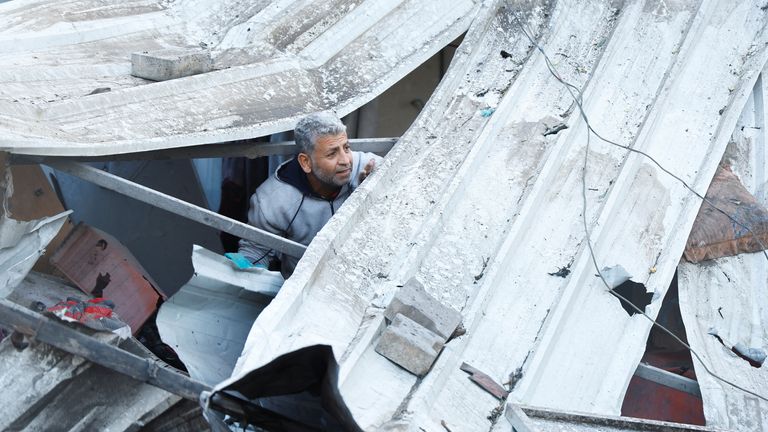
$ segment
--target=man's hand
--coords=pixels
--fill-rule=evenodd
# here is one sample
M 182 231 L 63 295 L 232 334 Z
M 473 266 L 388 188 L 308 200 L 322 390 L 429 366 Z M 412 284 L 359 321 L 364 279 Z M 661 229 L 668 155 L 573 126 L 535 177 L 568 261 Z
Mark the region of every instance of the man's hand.
M 375 168 L 376 163 L 374 159 L 370 159 L 361 172 L 360 171 L 359 178 L 359 183 L 361 183 L 372 173 Z

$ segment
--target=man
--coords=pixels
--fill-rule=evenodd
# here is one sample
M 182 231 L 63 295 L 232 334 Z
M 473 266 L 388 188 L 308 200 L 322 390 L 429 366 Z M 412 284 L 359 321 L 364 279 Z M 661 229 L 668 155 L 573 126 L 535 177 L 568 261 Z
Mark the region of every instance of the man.
M 249 224 L 305 245 L 309 243 L 355 189 L 373 170 L 382 159 L 375 154 L 355 152 L 350 150 L 345 126 L 335 114 L 325 112 L 312 114 L 303 118 L 297 123 L 294 133 L 298 152 L 297 156 L 279 166 L 275 173 L 262 184 L 251 197 L 248 218 Z M 247 240 L 240 240 L 238 252 L 254 264 L 267 266 L 272 251 Z M 292 274 L 299 259 L 281 254 L 281 272 L 286 279 Z

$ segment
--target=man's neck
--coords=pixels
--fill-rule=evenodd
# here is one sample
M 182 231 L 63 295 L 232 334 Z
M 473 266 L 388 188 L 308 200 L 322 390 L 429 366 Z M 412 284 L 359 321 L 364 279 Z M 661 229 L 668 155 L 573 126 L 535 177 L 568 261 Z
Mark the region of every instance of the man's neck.
M 319 180 L 313 173 L 307 174 L 307 179 L 312 190 L 318 195 L 323 198 L 328 200 L 335 199 L 342 187 L 340 187 L 329 185 Z

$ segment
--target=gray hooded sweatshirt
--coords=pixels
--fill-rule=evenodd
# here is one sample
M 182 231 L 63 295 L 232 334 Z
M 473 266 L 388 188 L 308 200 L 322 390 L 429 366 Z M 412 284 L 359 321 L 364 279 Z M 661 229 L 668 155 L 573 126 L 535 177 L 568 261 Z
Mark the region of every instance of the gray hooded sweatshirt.
M 369 160 L 374 158 L 377 167 L 381 164 L 382 158 L 372 153 L 352 152 L 352 171 L 349 182 L 341 188 L 334 199 L 326 199 L 316 194 L 311 188 L 307 179 L 296 158 L 287 161 L 279 166 L 275 173 L 259 186 L 251 197 L 248 215 L 248 223 L 254 226 L 305 245 L 309 243 L 334 214 L 359 184 L 359 174 Z M 240 239 L 238 252 L 255 264 L 268 264 L 269 257 L 276 252 L 262 247 L 251 241 Z M 299 259 L 283 254 L 278 254 L 282 264 L 281 271 L 283 277 L 288 278 L 294 270 Z

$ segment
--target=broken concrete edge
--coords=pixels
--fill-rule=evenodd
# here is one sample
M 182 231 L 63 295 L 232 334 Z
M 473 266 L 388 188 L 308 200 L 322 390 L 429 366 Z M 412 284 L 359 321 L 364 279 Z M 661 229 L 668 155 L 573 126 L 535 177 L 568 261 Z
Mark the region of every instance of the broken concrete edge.
M 131 53 L 131 75 L 154 81 L 165 81 L 208 72 L 213 69 L 213 62 L 209 51 L 201 50 L 184 50 L 167 49 L 158 51 L 137 52 Z
M 411 277 L 396 293 L 384 313 L 388 320 L 393 321 L 398 314 L 402 314 L 443 338 L 443 342 L 447 341 L 461 323 L 462 315 L 453 309 L 444 305 L 428 293 L 417 279 Z
M 286 281 L 280 292 L 255 322 L 249 337 L 275 341 L 275 336 L 293 317 L 293 313 L 300 308 L 304 300 L 303 291 L 310 281 L 317 277 L 325 263 L 336 255 L 335 245 L 343 243 L 365 214 L 366 209 L 376 200 L 380 198 L 375 191 L 380 182 L 390 182 L 398 176 L 397 164 L 420 148 L 421 142 L 415 139 L 400 141 L 388 153 L 383 163 L 355 191 L 335 215 L 319 232 L 308 247 L 298 264 L 291 278 Z M 264 365 L 281 354 L 295 350 L 295 345 L 283 345 L 273 342 L 271 346 L 258 352 L 244 352 L 235 369 L 231 378 L 216 387 L 220 388 L 237 381 L 250 370 Z M 245 136 L 246 131 L 236 128 L 228 130 L 229 141 L 265 135 L 292 129 L 301 114 L 270 122 L 267 126 L 250 127 L 251 136 Z M 420 61 L 425 61 L 430 55 L 466 32 L 480 8 L 476 8 L 473 13 L 462 18 L 462 23 L 441 34 L 424 54 Z M 204 144 L 204 139 L 213 132 L 174 137 L 172 145 L 166 141 L 167 148 Z M 331 108 L 340 117 L 347 115 L 369 100 L 362 96 L 349 99 Z M 373 93 L 380 94 L 409 73 L 404 62 L 390 79 L 382 80 L 373 87 Z M 313 339 L 313 343 L 330 342 L 339 358 L 346 348 L 338 343 L 339 338 L 320 338 Z M 366 333 L 363 345 L 371 345 L 378 334 L 373 331 Z M 348 374 L 352 367 L 345 364 L 360 357 L 350 356 L 349 360 L 340 361 L 341 370 Z M 140 141 L 132 145 L 134 149 L 147 145 Z M 361 307 L 359 314 L 361 319 L 367 311 Z M 350 342 L 354 337 L 354 333 L 345 336 Z M 460 61 L 467 62 L 471 61 L 465 56 Z M 120 153 L 128 153 L 121 147 Z M 356 353 L 365 351 L 354 349 Z M 446 86 L 454 84 L 441 83 Z
M 9 200 L 13 193 L 13 181 L 10 166 L 10 155 L 8 152 L 0 151 L 0 216 L 12 217 L 9 210 Z
M 538 432 L 539 430 L 533 423 L 528 416 L 519 405 L 509 401 L 506 405 L 505 416 L 508 421 L 512 426 L 514 431 L 519 432 Z
M 505 417 L 519 432 L 527 429 L 518 428 L 517 424 L 524 425 L 526 420 L 529 427 L 534 427 L 530 431 L 539 431 L 536 424 L 540 421 L 548 425 L 558 423 L 563 426 L 570 425 L 578 425 L 580 430 L 585 430 L 590 426 L 602 430 L 606 428 L 630 431 L 657 431 L 676 432 L 699 431 L 717 432 L 723 430 L 709 427 L 654 420 L 626 417 L 604 415 L 573 411 L 564 411 L 522 404 L 518 402 L 508 401 L 505 410 Z
M 402 314 L 397 314 L 391 324 L 384 330 L 375 347 L 375 351 L 410 372 L 420 377 L 426 375 L 437 358 L 444 344 L 444 339 L 439 335 L 426 328 Z
M 46 247 L 61 229 L 72 211 L 66 211 L 57 215 L 27 222 L 21 222 L 5 217 L 0 217 L 0 267 L 0 293 L 0 298 L 5 298 L 12 293 L 14 289 L 25 278 L 39 258 L 44 252 Z
M 335 256 L 334 245 L 344 241 L 353 226 L 360 222 L 365 210 L 376 197 L 372 193 L 378 183 L 396 175 L 392 170 L 393 161 L 403 153 L 403 147 L 395 146 L 388 154 L 383 163 L 358 187 L 336 214 L 318 233 L 302 256 L 292 276 L 286 280 L 278 294 L 254 323 L 248 338 L 260 338 L 268 341 L 273 340 L 275 334 L 279 334 L 282 327 L 293 318 L 293 313 L 300 308 L 304 300 L 303 289 L 316 276 L 323 264 Z M 256 353 L 244 351 L 236 366 L 231 378 L 217 385 L 217 390 L 237 381 L 250 371 L 264 365 L 281 354 L 292 351 L 290 348 L 269 351 L 261 350 Z M 366 332 L 364 347 L 371 345 L 380 332 Z M 347 361 L 342 359 L 340 366 L 343 376 L 348 376 L 352 368 L 346 365 Z M 344 351 L 343 347 L 333 346 L 338 359 Z M 356 361 L 364 351 L 355 349 L 356 355 L 348 357 Z M 360 317 L 364 316 L 367 310 L 360 310 Z M 337 114 L 342 115 L 338 110 Z

